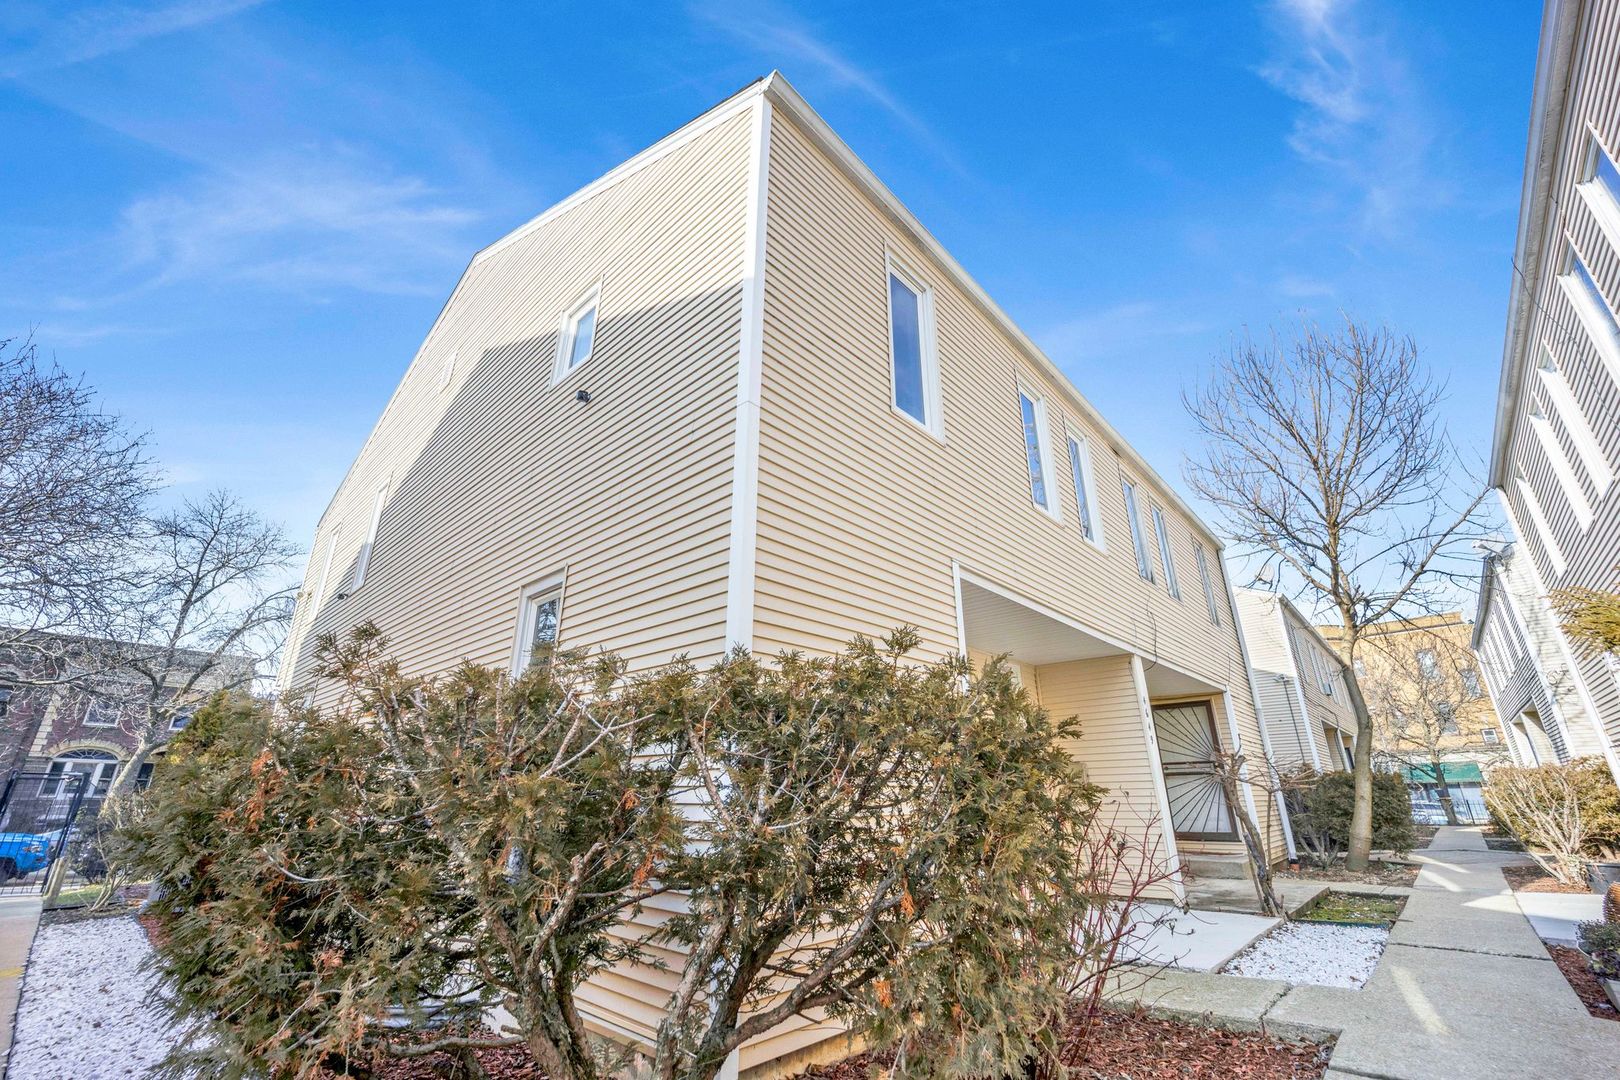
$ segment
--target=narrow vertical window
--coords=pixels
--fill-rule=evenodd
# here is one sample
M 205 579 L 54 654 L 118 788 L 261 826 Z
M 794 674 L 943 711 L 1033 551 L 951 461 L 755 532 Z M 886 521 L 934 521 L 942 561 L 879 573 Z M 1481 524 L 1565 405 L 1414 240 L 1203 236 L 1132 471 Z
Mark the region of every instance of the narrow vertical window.
M 587 361 L 593 353 L 599 302 L 600 286 L 594 286 L 565 313 L 559 332 L 556 366 L 556 377 L 560 379 Z
M 1165 583 L 1169 594 L 1172 598 L 1180 599 L 1179 586 L 1174 564 L 1166 520 L 1161 508 L 1154 506 L 1152 511 L 1161 564 L 1164 570 Z
M 525 591 L 521 605 L 516 646 L 514 654 L 513 673 L 520 674 L 530 664 L 538 653 L 556 643 L 560 621 L 561 587 L 548 582 Z
M 1572 247 L 1567 252 L 1566 271 L 1560 279 L 1591 341 L 1602 359 L 1611 378 L 1620 386 L 1620 324 L 1586 265 Z
M 1128 480 L 1122 480 L 1122 489 L 1138 572 L 1142 579 L 1149 582 L 1154 580 L 1150 554 L 1147 547 L 1140 518 L 1135 485 Z
M 1072 477 L 1076 493 L 1078 517 L 1083 537 L 1100 547 L 1102 543 L 1101 523 L 1096 516 L 1091 493 L 1093 489 L 1088 445 L 1084 439 L 1071 435 L 1067 441 Z
M 447 389 L 453 381 L 457 358 L 457 351 L 453 350 L 444 358 L 439 375 L 438 387 L 440 391 Z
M 377 493 L 365 541 L 360 548 L 354 570 L 351 591 L 359 589 L 365 580 L 388 492 L 388 487 L 385 483 Z
M 1217 627 L 1221 626 L 1220 609 L 1217 603 L 1211 572 L 1203 545 L 1195 543 L 1194 548 L 1195 556 L 1206 601 L 1208 616 L 1212 625 Z
M 1425 679 L 1437 679 L 1440 675 L 1440 670 L 1436 654 L 1433 649 L 1419 649 L 1416 654 L 1417 661 L 1422 675 Z
M 1539 405 L 1532 400 L 1528 412 L 1528 421 L 1560 485 L 1566 500 L 1582 530 L 1589 528 L 1593 520 L 1593 510 L 1575 473 L 1572 464 L 1550 421 Z
M 1586 201 L 1611 244 L 1620 250 L 1620 171 L 1613 160 L 1595 137 L 1590 140 L 1587 168 L 1582 181 L 1575 189 Z
M 1521 471 L 1516 469 L 1515 487 L 1531 520 L 1534 533 L 1550 564 L 1556 577 L 1561 576 L 1567 568 L 1567 561 L 1557 543 L 1539 497 Z
M 1545 346 L 1541 353 L 1538 369 L 1538 377 L 1553 412 L 1557 414 L 1570 438 L 1599 498 L 1603 497 L 1615 479 L 1615 473 L 1609 462 L 1583 409 L 1575 397 L 1573 389 L 1550 351 Z
M 1021 390 L 1019 397 L 1031 497 L 1034 505 L 1056 516 L 1057 509 L 1050 480 L 1051 474 L 1044 402 Z
M 892 267 L 888 275 L 892 390 L 892 402 L 895 408 L 935 434 L 940 435 L 932 325 L 931 298 L 927 290 Z
M 341 526 L 335 528 L 329 541 L 321 572 L 315 594 L 313 607 L 310 616 L 311 621 L 319 614 L 319 610 L 325 599 L 330 574 L 334 560 L 335 553 L 341 536 Z

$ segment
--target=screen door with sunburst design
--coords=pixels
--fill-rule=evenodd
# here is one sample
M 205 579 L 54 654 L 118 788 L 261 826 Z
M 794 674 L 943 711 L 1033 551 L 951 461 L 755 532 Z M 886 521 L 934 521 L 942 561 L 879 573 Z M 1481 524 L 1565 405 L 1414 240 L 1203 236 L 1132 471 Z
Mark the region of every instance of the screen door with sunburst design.
M 1217 744 L 1213 713 L 1206 702 L 1154 707 L 1153 713 L 1161 763 L 1169 801 L 1172 823 L 1176 837 L 1194 840 L 1236 840 L 1236 834 L 1231 814 L 1215 768 Z

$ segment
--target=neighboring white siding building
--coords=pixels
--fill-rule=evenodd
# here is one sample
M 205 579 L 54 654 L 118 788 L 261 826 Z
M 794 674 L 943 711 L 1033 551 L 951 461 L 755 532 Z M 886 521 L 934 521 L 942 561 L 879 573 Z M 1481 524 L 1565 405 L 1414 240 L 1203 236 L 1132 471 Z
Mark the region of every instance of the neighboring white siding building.
M 917 626 L 926 657 L 1010 655 L 1027 689 L 1050 710 L 1079 716 L 1084 731 L 1071 750 L 1174 873 L 1164 892 L 1180 898 L 1183 859 L 1241 859 L 1236 820 L 1209 768 L 1215 751 L 1264 747 L 1219 540 L 783 79 L 773 75 L 726 101 L 474 257 L 318 526 L 282 684 L 331 702 L 340 691 L 311 677 L 316 636 L 375 621 L 405 671 L 438 673 L 463 660 L 518 669 L 537 640 L 616 652 L 641 671 L 684 654 L 703 664 L 740 645 L 762 653 L 838 650 L 855 636 Z M 672 983 L 670 971 L 628 967 L 593 981 L 580 996 L 594 1024 L 620 1038 L 647 1039 Z M 741 1069 L 778 1068 L 834 1032 L 805 1018 L 744 1046 Z M 1245 784 L 1243 808 L 1270 831 L 1272 856 L 1286 852 L 1281 819 Z
M 1351 769 L 1356 723 L 1343 678 L 1341 664 L 1336 651 L 1289 599 L 1271 592 L 1248 588 L 1236 591 L 1237 610 L 1248 649 L 1261 710 L 1276 767 L 1283 771 L 1305 765 L 1320 771 Z
M 1488 589 L 1482 594 L 1474 642 L 1486 659 L 1497 707 L 1511 727 L 1526 734 L 1516 754 L 1545 738 L 1543 750 L 1559 761 L 1583 753 L 1602 753 L 1620 780 L 1620 686 L 1608 658 L 1570 647 L 1557 625 L 1546 597 L 1556 588 L 1580 585 L 1614 590 L 1620 582 L 1620 498 L 1615 481 L 1620 458 L 1620 198 L 1620 0 L 1547 0 L 1544 9 L 1489 478 L 1517 540 L 1511 552 L 1487 557 Z M 1536 666 L 1535 677 L 1512 666 L 1516 659 Z

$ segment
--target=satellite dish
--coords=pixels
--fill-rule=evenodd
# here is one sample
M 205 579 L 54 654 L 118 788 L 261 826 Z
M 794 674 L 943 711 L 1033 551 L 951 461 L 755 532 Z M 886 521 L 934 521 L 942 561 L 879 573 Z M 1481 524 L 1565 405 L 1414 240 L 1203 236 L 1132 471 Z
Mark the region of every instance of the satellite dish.
M 1261 585 L 1268 589 L 1274 589 L 1276 584 L 1276 574 L 1273 566 L 1268 562 L 1262 564 L 1256 573 L 1251 586 L 1256 584 Z

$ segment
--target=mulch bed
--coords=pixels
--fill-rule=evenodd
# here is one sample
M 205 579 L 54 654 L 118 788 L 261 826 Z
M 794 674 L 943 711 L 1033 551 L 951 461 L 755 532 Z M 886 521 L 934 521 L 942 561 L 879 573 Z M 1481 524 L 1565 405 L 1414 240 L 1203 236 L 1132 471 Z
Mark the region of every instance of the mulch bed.
M 1240 1033 L 1152 1017 L 1140 1012 L 1104 1011 L 1083 1043 L 1072 1041 L 1065 1046 L 1062 1057 L 1078 1080 L 1222 1080 L 1238 1076 L 1251 1080 L 1314 1080 L 1324 1074 L 1331 1044 L 1290 1043 L 1252 1033 Z M 882 1065 L 883 1057 L 865 1053 L 835 1064 L 804 1072 L 804 1080 L 870 1080 L 874 1064 Z
M 1505 866 L 1500 868 L 1512 890 L 1520 892 L 1582 894 L 1589 894 L 1589 889 L 1583 886 L 1566 884 L 1547 874 L 1538 866 Z
M 1313 881 L 1400 886 L 1413 886 L 1422 867 L 1414 864 L 1383 862 L 1374 862 L 1364 872 L 1350 872 L 1341 865 L 1327 870 L 1304 864 L 1297 869 L 1278 870 L 1277 877 Z
M 1546 944 L 1547 950 L 1574 991 L 1592 1016 L 1612 1020 L 1620 1020 L 1620 1012 L 1616 1011 L 1605 993 L 1597 975 L 1592 971 L 1587 956 L 1578 949 L 1565 946 Z
M 1077 1080 L 1222 1080 L 1239 1076 L 1248 1080 L 1319 1080 L 1326 1067 L 1332 1044 L 1291 1043 L 1252 1033 L 1240 1033 L 1147 1016 L 1141 1012 L 1104 1011 L 1082 1045 L 1077 1029 L 1062 1055 Z M 491 1080 L 544 1080 L 524 1047 L 478 1051 L 478 1062 Z M 444 1080 L 450 1063 L 444 1054 L 418 1059 L 388 1061 L 370 1073 L 372 1080 Z M 803 1080 L 868 1080 L 887 1058 L 867 1053 L 802 1073 Z
M 1503 852 L 1524 852 L 1525 848 L 1522 843 L 1515 839 L 1510 837 L 1486 836 L 1485 842 L 1489 850 Z
M 1415 825 L 1414 831 L 1419 841 L 1419 847 L 1425 847 L 1438 835 L 1438 826 Z

